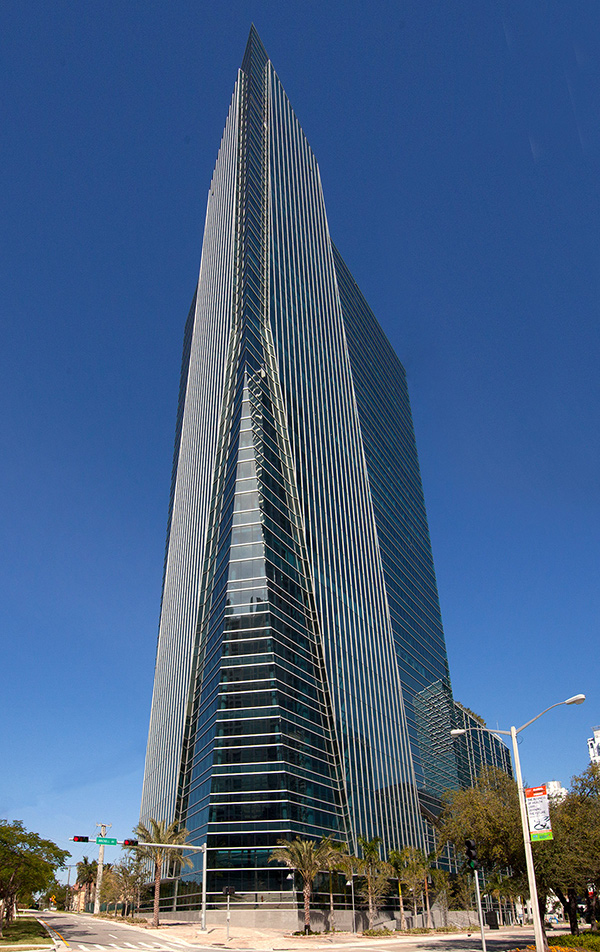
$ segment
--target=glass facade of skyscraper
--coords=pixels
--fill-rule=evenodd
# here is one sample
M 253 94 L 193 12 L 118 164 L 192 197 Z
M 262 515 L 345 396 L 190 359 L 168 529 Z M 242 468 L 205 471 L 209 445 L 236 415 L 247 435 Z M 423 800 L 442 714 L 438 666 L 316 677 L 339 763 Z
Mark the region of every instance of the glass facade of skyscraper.
M 230 884 L 243 897 L 290 894 L 286 871 L 269 865 L 269 854 L 281 838 L 330 836 L 356 850 L 357 835 L 381 836 L 384 848 L 428 845 L 426 823 L 444 790 L 460 783 L 451 732 L 454 710 L 428 530 L 404 370 L 330 238 L 317 163 L 256 32 L 252 29 L 235 88 L 209 194 L 199 281 L 185 333 L 156 668 L 141 817 L 178 821 L 188 829 L 190 843 L 208 845 L 209 893 L 213 900 Z M 176 909 L 198 908 L 198 861 L 177 883 Z

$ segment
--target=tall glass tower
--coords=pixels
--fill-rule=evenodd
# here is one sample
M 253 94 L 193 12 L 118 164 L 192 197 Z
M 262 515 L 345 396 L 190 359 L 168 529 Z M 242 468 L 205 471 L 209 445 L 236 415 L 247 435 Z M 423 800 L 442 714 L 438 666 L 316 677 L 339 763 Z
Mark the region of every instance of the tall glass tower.
M 381 836 L 385 848 L 426 844 L 426 824 L 443 790 L 459 784 L 451 737 L 453 699 L 404 370 L 330 237 L 317 162 L 254 28 L 237 79 L 209 193 L 199 280 L 185 332 L 156 667 L 141 817 L 180 821 L 195 844 L 208 843 L 209 893 L 233 884 L 239 894 L 285 890 L 285 873 L 267 863 L 279 838 L 330 836 L 356 849 L 356 835 Z M 196 869 L 178 882 L 178 909 L 197 904 Z

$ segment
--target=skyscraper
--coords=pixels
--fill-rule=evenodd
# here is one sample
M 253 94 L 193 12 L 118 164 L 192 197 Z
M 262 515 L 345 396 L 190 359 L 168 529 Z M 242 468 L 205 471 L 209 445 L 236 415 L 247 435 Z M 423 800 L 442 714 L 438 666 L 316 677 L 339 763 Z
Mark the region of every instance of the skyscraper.
M 141 815 L 185 824 L 193 844 L 208 843 L 210 893 L 230 884 L 243 893 L 280 891 L 286 887 L 283 871 L 267 865 L 270 852 L 280 838 L 331 836 L 356 848 L 356 835 L 381 836 L 385 846 L 426 845 L 426 818 L 435 812 L 442 790 L 459 785 L 452 739 L 453 699 L 404 370 L 329 235 L 318 165 L 254 27 L 237 79 L 209 193 L 199 280 L 185 330 L 155 678 Z M 197 904 L 196 870 L 181 877 L 178 909 Z

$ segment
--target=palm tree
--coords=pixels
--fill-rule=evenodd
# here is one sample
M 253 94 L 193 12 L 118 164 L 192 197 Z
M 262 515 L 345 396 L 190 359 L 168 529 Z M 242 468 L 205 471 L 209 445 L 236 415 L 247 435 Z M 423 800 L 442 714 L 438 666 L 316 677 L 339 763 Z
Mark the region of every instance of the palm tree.
M 313 841 L 297 838 L 293 841 L 285 840 L 279 840 L 278 845 L 269 858 L 269 862 L 278 862 L 283 864 L 291 870 L 299 873 L 303 880 L 305 934 L 310 934 L 310 901 L 313 882 L 318 873 L 326 867 L 326 857 L 327 849 L 323 841 L 317 844 Z
M 323 867 L 329 874 L 329 889 L 330 907 L 329 930 L 335 932 L 335 916 L 333 894 L 333 873 L 351 868 L 351 859 L 349 855 L 345 844 L 331 839 L 331 837 L 324 837 L 321 842 L 323 850 Z
M 381 837 L 375 837 L 368 841 L 364 835 L 358 835 L 358 842 L 363 856 L 357 862 L 357 870 L 365 879 L 365 888 L 363 894 L 368 903 L 369 928 L 373 930 L 379 902 L 388 891 L 388 880 L 393 872 L 391 866 L 380 857 L 380 849 Z
M 172 847 L 182 846 L 185 842 L 189 832 L 185 829 L 179 830 L 177 821 L 167 825 L 165 821 L 150 818 L 148 827 L 141 823 L 135 828 L 134 832 L 137 838 L 142 841 L 138 846 L 134 847 L 137 855 L 144 859 L 150 860 L 154 865 L 154 894 L 153 927 L 158 929 L 159 923 L 159 911 L 161 876 L 163 864 L 172 863 L 178 866 L 185 865 L 189 867 L 193 865 L 189 857 L 183 855 L 181 850 Z
M 402 889 L 402 870 L 403 866 L 400 851 L 393 849 L 388 853 L 388 862 L 396 874 L 398 882 L 398 890 L 400 910 L 400 924 L 401 930 L 406 931 L 408 927 L 405 912 Z
M 77 879 L 76 881 L 79 885 L 84 887 L 85 893 L 85 906 L 91 901 L 91 887 L 96 882 L 97 872 L 97 860 L 90 861 L 87 856 L 83 856 L 82 860 L 77 863 Z

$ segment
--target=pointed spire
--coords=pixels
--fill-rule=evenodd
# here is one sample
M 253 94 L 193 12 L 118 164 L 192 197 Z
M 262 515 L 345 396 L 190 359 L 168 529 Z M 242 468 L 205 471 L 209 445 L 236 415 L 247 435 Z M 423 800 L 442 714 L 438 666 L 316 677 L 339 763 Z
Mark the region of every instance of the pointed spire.
M 247 73 L 251 70 L 252 64 L 259 64 L 262 68 L 269 59 L 268 55 L 257 31 L 252 22 L 242 63 L 242 70 Z

